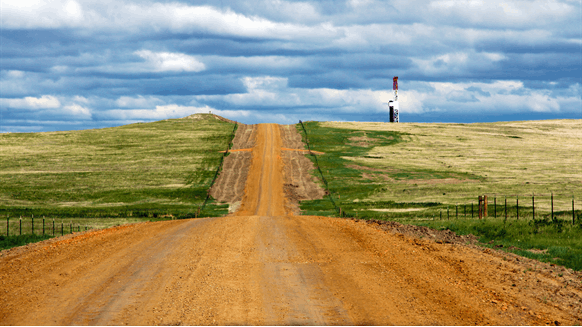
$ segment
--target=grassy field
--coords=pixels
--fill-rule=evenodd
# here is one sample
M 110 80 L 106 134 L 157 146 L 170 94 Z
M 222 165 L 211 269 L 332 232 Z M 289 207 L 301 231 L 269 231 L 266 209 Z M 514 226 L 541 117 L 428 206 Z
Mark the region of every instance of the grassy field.
M 59 219 L 66 218 L 150 218 L 192 217 L 206 197 L 206 193 L 222 155 L 218 150 L 224 150 L 228 145 L 234 124 L 220 120 L 212 115 L 195 115 L 182 119 L 173 119 L 149 123 L 141 123 L 102 129 L 40 133 L 16 133 L 0 135 L 0 175 L 2 179 L 2 187 L 0 191 L 0 220 L 9 216 L 15 224 L 21 215 L 27 219 L 33 216 Z M 209 203 L 203 215 L 217 215 L 227 213 L 227 206 Z M 7 225 L 0 222 L 0 235 L 5 235 Z
M 576 200 L 578 223 L 582 219 L 582 165 L 579 159 L 582 153 L 582 121 L 577 120 L 539 121 L 471 124 L 415 124 L 311 122 L 304 123 L 312 150 L 325 152 L 317 158 L 328 184 L 331 200 L 348 215 L 369 219 L 387 219 L 439 228 L 448 228 L 462 234 L 472 233 L 481 237 L 481 241 L 499 245 L 516 247 L 515 251 L 526 251 L 528 256 L 556 261 L 573 268 L 582 269 L 582 224 L 572 225 L 572 200 Z M 337 209 L 329 198 L 302 202 L 301 207 L 305 214 L 324 215 L 338 215 Z M 477 218 L 477 199 L 479 195 L 488 195 L 488 217 L 480 222 Z M 554 194 L 554 220 L 551 215 L 551 194 Z M 532 216 L 532 196 L 535 196 L 535 220 Z M 534 253 L 527 249 L 546 251 Z M 518 201 L 520 219 L 517 221 Z M 505 222 L 505 211 L 509 218 Z M 497 234 L 488 232 L 498 230 Z

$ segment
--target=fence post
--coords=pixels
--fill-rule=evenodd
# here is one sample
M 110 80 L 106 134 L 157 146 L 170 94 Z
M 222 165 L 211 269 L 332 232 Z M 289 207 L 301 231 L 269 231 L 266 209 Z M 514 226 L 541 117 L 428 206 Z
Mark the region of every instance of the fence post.
M 72 225 L 72 221 L 70 224 L 70 234 L 74 233 L 73 232 Z
M 42 226 L 43 226 L 42 230 L 42 234 L 44 237 L 45 233 L 45 218 L 44 215 L 42 220 L 43 222 Z
M 34 217 L 32 214 L 31 223 L 31 234 L 34 235 Z
M 505 215 L 505 222 L 507 219 L 507 199 L 505 196 L 505 203 L 504 207 Z
M 516 195 L 516 199 L 517 211 L 517 221 L 519 218 L 519 202 L 518 195 Z
M 471 206 L 471 217 L 473 220 L 474 216 L 474 205 L 472 201 Z
M 497 212 L 496 207 L 496 197 L 494 197 L 494 217 L 495 219 L 497 215 L 496 212 Z
M 22 218 L 20 215 L 19 228 L 19 234 L 22 235 Z
M 488 199 L 487 195 L 484 195 L 484 215 L 482 216 L 487 217 L 488 215 Z
M 483 198 L 482 196 L 478 196 L 478 203 L 479 201 L 478 209 L 478 213 L 479 219 L 482 219 L 483 215 Z
M 532 219 L 535 219 L 535 195 L 532 194 Z
M 442 210 L 439 210 L 440 218 L 441 221 L 442 219 Z
M 574 202 L 574 196 L 572 199 L 572 223 L 574 226 L 575 222 L 575 217 Z
M 554 218 L 554 206 L 553 195 L 553 191 L 551 194 L 551 217 L 553 221 Z
M 9 216 L 7 216 L 7 238 L 9 235 Z

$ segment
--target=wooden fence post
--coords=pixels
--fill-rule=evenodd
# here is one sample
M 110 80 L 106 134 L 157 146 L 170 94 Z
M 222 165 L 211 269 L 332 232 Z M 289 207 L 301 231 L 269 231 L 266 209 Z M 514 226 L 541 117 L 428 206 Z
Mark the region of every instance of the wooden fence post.
M 9 216 L 7 216 L 7 238 L 9 235 Z
M 65 235 L 64 234 L 64 224 L 65 223 L 61 222 L 61 236 Z
M 496 203 L 496 197 L 494 197 L 494 217 L 495 219 L 497 215 L 496 212 L 497 214 Z
M 553 195 L 553 191 L 551 194 L 551 217 L 553 221 L 554 218 L 554 206 Z
M 517 220 L 519 220 L 519 202 L 518 195 L 516 195 L 516 199 L 517 211 Z
M 478 208 L 479 212 L 478 213 L 479 219 L 482 219 L 483 215 L 483 198 L 482 196 L 478 196 L 478 201 L 479 203 Z
M 488 216 L 488 199 L 487 195 L 484 195 L 484 212 L 483 216 L 486 217 Z
M 31 234 L 34 235 L 34 217 L 32 214 L 31 223 Z
M 19 228 L 19 234 L 22 235 L 22 218 L 20 215 Z
M 532 194 L 532 219 L 535 219 L 535 195 Z
M 504 207 L 505 215 L 505 222 L 507 219 L 507 199 L 505 196 L 505 203 Z
M 439 210 L 440 218 L 441 221 L 442 219 L 442 210 Z
M 471 217 L 473 220 L 474 216 L 474 204 L 472 201 L 471 206 Z

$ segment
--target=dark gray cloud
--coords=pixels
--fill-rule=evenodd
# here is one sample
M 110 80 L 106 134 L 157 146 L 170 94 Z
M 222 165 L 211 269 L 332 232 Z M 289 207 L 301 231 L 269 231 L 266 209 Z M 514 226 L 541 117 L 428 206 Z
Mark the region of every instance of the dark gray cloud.
M 191 113 L 212 111 L 245 122 L 293 122 L 299 119 L 360 120 L 388 120 L 386 102 L 392 98 L 392 76 L 400 76 L 400 116 L 422 121 L 439 120 L 441 116 L 465 122 L 468 116 L 478 120 L 551 117 L 582 117 L 581 85 L 582 67 L 581 3 L 567 0 L 489 1 L 400 0 L 294 1 L 270 0 L 248 1 L 155 1 L 65 0 L 39 1 L 5 0 L 3 4 L 0 64 L 1 131 L 30 131 L 90 128 L 184 116 Z

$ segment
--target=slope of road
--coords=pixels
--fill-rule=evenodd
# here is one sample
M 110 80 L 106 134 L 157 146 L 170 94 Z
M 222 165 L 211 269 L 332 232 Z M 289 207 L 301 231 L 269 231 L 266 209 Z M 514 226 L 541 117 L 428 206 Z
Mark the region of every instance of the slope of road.
M 258 125 L 247 181 L 241 206 L 235 214 L 227 217 L 137 224 L 61 238 L 3 252 L 0 258 L 0 325 L 82 324 L 197 325 L 263 324 L 274 325 L 349 324 L 461 325 L 581 324 L 581 295 L 579 288 L 552 276 L 523 272 L 519 263 L 506 261 L 501 257 L 461 245 L 433 243 L 387 232 L 356 221 L 322 217 L 292 216 L 283 187 L 284 179 L 280 132 L 276 125 Z M 539 294 L 552 289 L 550 298 L 542 299 Z

